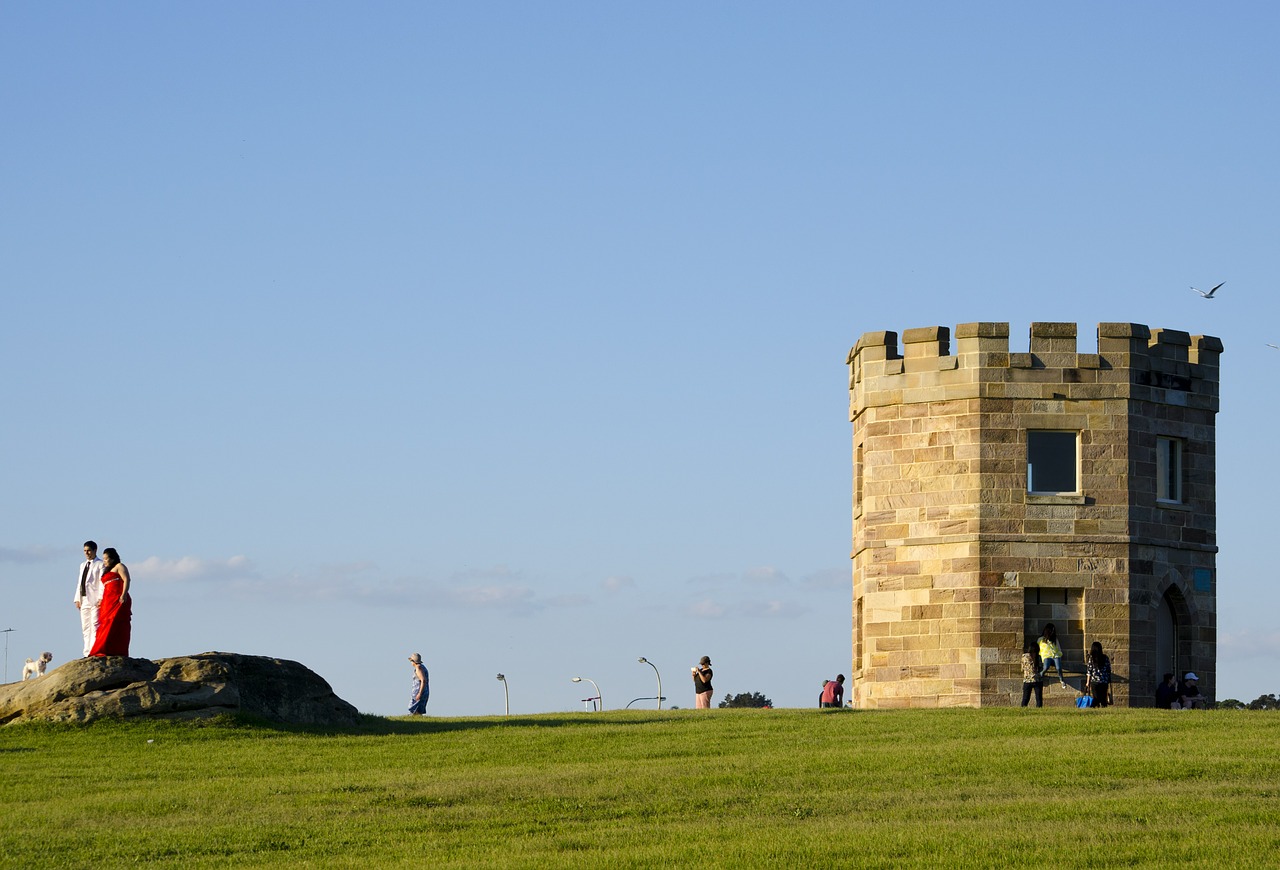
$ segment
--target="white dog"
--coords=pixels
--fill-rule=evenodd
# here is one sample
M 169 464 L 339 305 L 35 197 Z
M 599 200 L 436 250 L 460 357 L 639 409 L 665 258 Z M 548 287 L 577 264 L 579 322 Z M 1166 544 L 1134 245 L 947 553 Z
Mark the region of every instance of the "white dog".
M 41 654 L 38 660 L 27 658 L 23 670 L 23 681 L 44 675 L 48 664 L 52 660 L 52 656 L 50 652 L 46 651 Z

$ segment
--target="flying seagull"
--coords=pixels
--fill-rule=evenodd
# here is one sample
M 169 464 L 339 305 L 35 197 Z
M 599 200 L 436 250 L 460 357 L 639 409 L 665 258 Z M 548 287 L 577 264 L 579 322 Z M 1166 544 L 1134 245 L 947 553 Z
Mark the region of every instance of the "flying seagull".
M 1280 350 L 1280 345 L 1273 344 L 1271 343 L 1267 343 L 1268 347 Z
M 1194 287 L 1189 288 L 1201 296 L 1206 299 L 1212 299 L 1217 290 L 1226 282 L 1222 282 L 1207 292 L 1202 291 Z

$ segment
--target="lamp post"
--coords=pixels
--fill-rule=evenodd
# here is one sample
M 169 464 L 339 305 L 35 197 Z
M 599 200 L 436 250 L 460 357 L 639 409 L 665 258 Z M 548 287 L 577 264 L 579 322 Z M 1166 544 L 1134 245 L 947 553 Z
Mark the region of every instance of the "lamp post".
M 645 657 L 641 656 L 638 660 L 638 662 L 648 664 L 654 669 L 657 680 L 657 684 L 658 688 L 657 693 L 657 709 L 661 711 L 662 694 L 662 690 L 660 673 L 655 665 Z
M 504 716 L 509 717 L 509 698 L 508 685 L 505 677 L 502 673 L 498 673 L 496 677 L 498 681 L 502 682 L 504 690 Z
M 596 693 L 596 697 L 593 699 L 585 699 L 593 701 L 593 707 L 595 701 L 599 701 L 599 707 L 600 711 L 604 711 L 603 703 L 600 691 L 596 683 L 589 678 L 585 678 L 587 682 L 591 683 Z M 584 678 L 578 677 L 573 677 L 572 682 L 578 683 L 583 681 Z
M 629 709 L 631 705 L 639 701 L 648 700 L 655 700 L 654 696 L 645 696 L 638 698 L 634 699 L 626 705 L 625 709 Z M 662 700 L 661 698 L 657 700 Z

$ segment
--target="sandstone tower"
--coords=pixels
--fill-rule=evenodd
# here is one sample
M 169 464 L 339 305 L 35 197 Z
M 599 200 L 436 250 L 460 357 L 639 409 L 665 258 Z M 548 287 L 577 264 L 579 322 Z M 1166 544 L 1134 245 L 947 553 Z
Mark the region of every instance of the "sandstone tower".
M 866 332 L 849 354 L 854 463 L 853 522 L 853 699 L 858 707 L 1005 706 L 1021 702 L 1020 654 L 1025 639 L 1038 636 L 1045 622 L 1056 623 L 1072 687 L 1082 687 L 1084 653 L 1098 640 L 1112 659 L 1116 705 L 1149 707 L 1162 673 L 1196 671 L 1204 694 L 1215 698 L 1216 590 L 1215 416 L 1218 409 L 1220 339 L 1127 323 L 1100 323 L 1096 353 L 1079 353 L 1074 323 L 1033 323 L 1028 353 L 1010 353 L 1008 323 L 977 322 L 956 326 L 954 347 L 948 327 L 908 329 L 900 350 L 896 332 Z M 1074 703 L 1075 696 L 1050 679 L 1045 684 L 1045 705 Z

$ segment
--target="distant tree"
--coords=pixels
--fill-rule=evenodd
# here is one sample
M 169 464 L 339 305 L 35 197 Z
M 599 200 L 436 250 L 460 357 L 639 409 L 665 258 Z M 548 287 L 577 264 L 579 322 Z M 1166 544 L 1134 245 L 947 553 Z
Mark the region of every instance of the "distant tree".
M 1247 704 L 1237 699 L 1228 699 L 1218 702 L 1215 708 L 1222 710 L 1280 710 L 1280 698 L 1273 694 L 1267 694 L 1259 697 Z
M 761 693 L 754 692 L 750 693 L 742 693 L 735 695 L 726 694 L 725 699 L 719 703 L 718 708 L 772 708 L 772 701 Z

